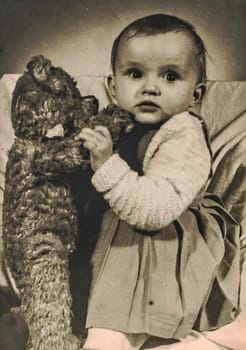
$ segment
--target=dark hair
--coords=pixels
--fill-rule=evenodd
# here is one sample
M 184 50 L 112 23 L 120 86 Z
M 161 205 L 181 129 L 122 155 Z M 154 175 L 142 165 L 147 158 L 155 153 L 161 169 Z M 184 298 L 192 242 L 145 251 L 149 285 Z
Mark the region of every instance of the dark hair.
M 126 40 L 133 37 L 141 36 L 145 36 L 158 34 L 170 32 L 182 32 L 188 35 L 192 40 L 197 51 L 196 54 L 199 71 L 199 81 L 205 81 L 207 77 L 206 74 L 206 48 L 203 41 L 196 31 L 192 24 L 186 21 L 174 16 L 163 14 L 155 14 L 138 19 L 126 26 L 114 41 L 111 53 L 111 66 L 114 74 L 115 70 L 115 64 L 118 52 L 118 50 L 122 40 Z

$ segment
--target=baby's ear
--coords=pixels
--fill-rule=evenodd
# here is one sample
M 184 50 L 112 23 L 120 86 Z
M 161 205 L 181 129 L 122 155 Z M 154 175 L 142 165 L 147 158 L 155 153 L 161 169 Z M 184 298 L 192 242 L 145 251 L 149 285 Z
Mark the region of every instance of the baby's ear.
M 105 82 L 106 88 L 111 100 L 112 100 L 113 103 L 117 104 L 115 88 L 115 78 L 113 74 L 109 75 L 108 75 Z
M 193 105 L 200 103 L 205 93 L 206 89 L 205 83 L 200 83 L 198 84 L 197 84 L 195 89 L 193 95 L 191 103 L 191 106 L 195 106 Z

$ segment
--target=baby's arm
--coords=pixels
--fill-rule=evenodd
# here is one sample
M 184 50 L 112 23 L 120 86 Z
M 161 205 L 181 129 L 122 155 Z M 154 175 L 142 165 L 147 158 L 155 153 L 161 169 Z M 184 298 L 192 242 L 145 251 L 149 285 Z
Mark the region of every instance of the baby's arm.
M 127 163 L 117 154 L 112 155 L 104 163 L 94 174 L 92 181 L 97 191 L 103 193 L 104 197 L 114 211 L 118 214 L 120 218 L 139 229 L 152 231 L 160 229 L 179 217 L 182 213 L 192 202 L 196 196 L 206 183 L 210 170 L 211 161 L 209 151 L 204 136 L 202 128 L 198 120 L 187 113 L 183 113 L 173 117 L 158 131 L 148 148 L 145 158 L 144 175 L 140 176 L 134 171 L 130 169 Z M 151 147 L 154 154 L 149 161 L 146 159 L 151 152 Z

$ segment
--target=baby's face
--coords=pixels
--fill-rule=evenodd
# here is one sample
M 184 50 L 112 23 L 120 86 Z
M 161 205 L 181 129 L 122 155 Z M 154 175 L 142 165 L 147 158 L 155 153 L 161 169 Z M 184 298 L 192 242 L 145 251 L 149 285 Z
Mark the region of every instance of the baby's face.
M 191 104 L 194 97 L 194 93 L 197 88 L 198 70 L 193 44 L 190 38 L 182 32 L 176 33 L 171 31 L 170 33 L 147 36 L 135 37 L 123 41 L 120 45 L 116 60 L 115 69 L 115 75 L 109 83 L 112 94 L 120 106 L 131 112 L 135 115 L 137 121 L 141 123 L 158 123 L 166 120 L 173 115 L 185 111 Z

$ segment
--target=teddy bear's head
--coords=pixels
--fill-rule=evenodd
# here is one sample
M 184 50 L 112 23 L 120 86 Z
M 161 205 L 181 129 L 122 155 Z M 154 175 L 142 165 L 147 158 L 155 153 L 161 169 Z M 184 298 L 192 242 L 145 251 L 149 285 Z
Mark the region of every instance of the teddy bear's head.
M 54 67 L 50 61 L 41 55 L 32 58 L 27 64 L 27 69 L 17 82 L 13 94 L 11 114 L 12 122 L 16 137 L 39 141 L 43 141 L 48 137 L 66 137 L 76 132 L 80 128 L 84 126 L 89 114 L 96 114 L 98 110 L 98 100 L 93 96 L 82 97 L 73 78 L 60 67 Z

